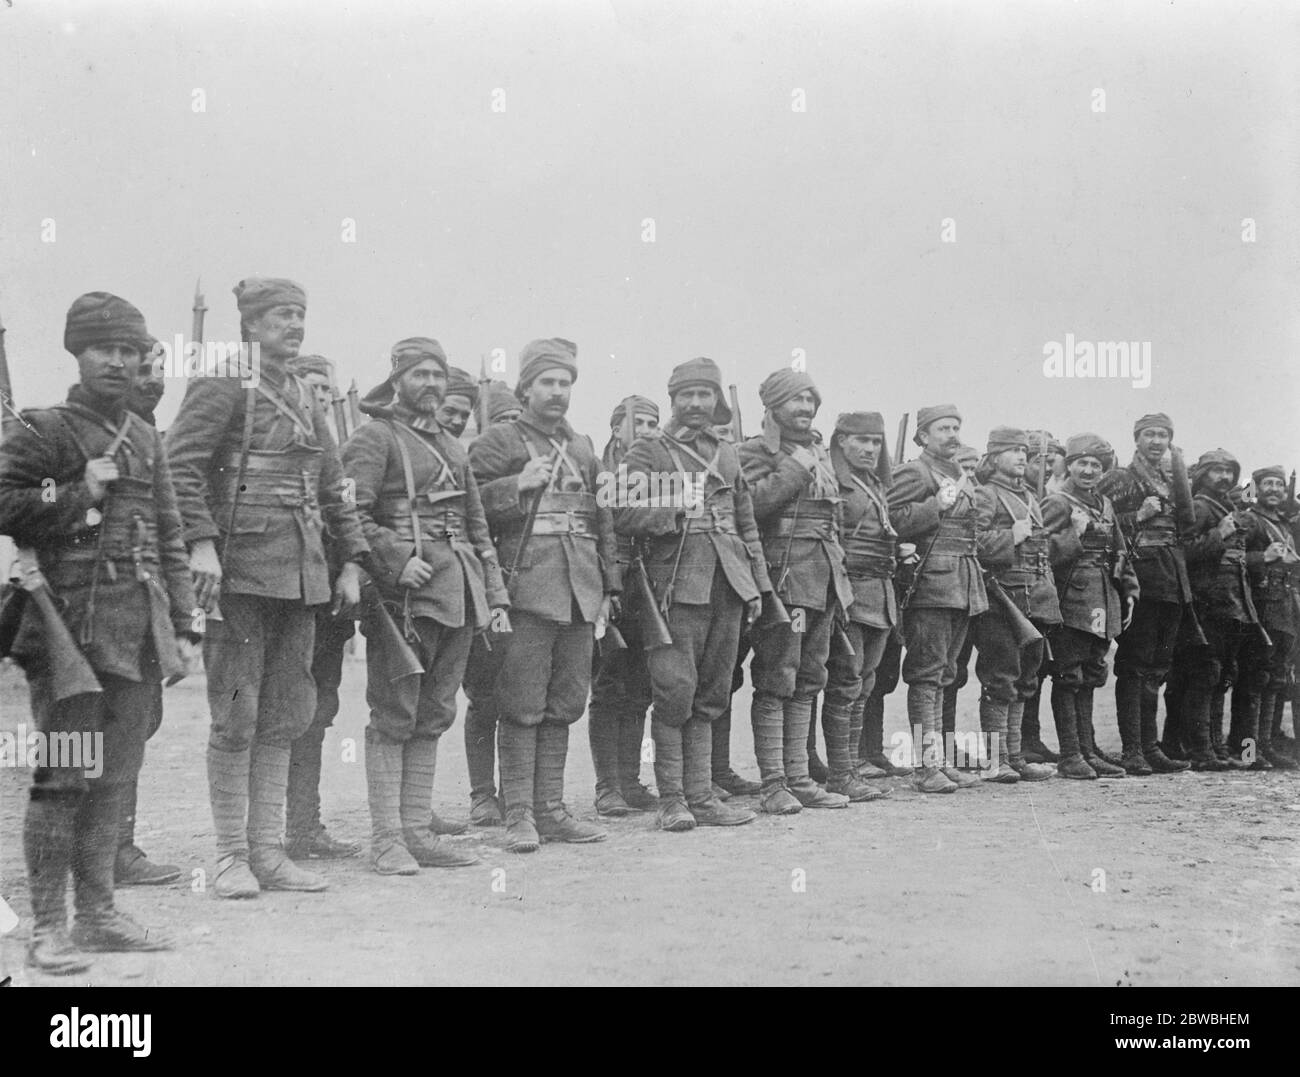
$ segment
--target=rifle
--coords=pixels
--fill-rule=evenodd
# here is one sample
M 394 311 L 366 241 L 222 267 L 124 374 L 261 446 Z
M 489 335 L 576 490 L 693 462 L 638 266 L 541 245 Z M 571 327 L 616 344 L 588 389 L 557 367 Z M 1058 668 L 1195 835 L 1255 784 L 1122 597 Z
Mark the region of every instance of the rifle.
M 743 429 L 737 386 L 731 383 L 728 390 L 732 415 L 732 431 L 737 445 L 744 440 Z
M 1171 445 L 1170 450 L 1172 481 L 1172 490 L 1175 506 L 1177 523 L 1180 531 L 1189 531 L 1195 524 L 1195 512 L 1189 477 L 1181 449 Z
M 480 353 L 480 372 L 478 382 L 478 394 L 475 413 L 477 431 L 481 434 L 487 429 L 487 401 L 488 389 L 491 383 L 487 369 L 485 353 Z
M 1047 439 L 1045 431 L 1039 431 L 1038 465 L 1036 485 L 1036 494 L 1040 507 L 1045 494 L 1045 489 L 1047 458 Z
M 383 656 L 383 673 L 388 681 L 395 684 L 410 676 L 423 676 L 425 671 L 421 662 L 410 643 L 400 630 L 388 609 L 373 580 L 368 580 L 361 586 L 362 610 L 370 616 L 372 624 L 377 630 L 374 641 Z
M 1045 639 L 1043 635 L 1026 615 L 1018 607 L 997 578 L 986 570 L 984 577 L 987 592 L 992 604 L 996 606 L 1000 614 L 1011 626 L 1013 640 L 1019 650 L 1041 639 Z
M 91 666 L 74 640 L 56 605 L 47 581 L 40 569 L 34 549 L 21 549 L 19 553 L 20 578 L 17 589 L 0 612 L 0 658 L 9 655 L 26 601 L 34 602 L 41 619 L 46 660 L 53 674 L 51 679 L 55 701 L 62 702 L 78 695 L 101 693 L 102 688 Z
M 638 555 L 633 559 L 630 568 L 633 597 L 636 602 L 643 648 L 647 650 L 673 645 L 673 640 L 664 615 L 656 602 L 652 587 L 649 581 L 642 557 Z
M 350 421 L 350 428 L 354 433 L 362 423 L 362 416 L 359 405 L 360 396 L 355 379 L 353 379 L 346 394 Z
M 520 562 L 532 536 L 539 507 L 550 481 L 545 485 L 538 489 L 527 514 L 509 571 L 509 577 L 507 581 L 507 594 L 513 601 Z M 554 468 L 559 462 L 559 449 L 553 451 L 549 461 Z
M 205 304 L 205 299 L 201 291 L 201 278 L 197 278 L 192 313 L 191 342 L 201 347 L 204 340 L 204 330 L 205 314 L 208 309 Z
M 896 450 L 892 463 L 896 467 L 904 462 L 906 439 L 907 431 L 910 417 L 910 413 L 904 412 L 900 420 L 896 440 Z
M 349 438 L 352 431 L 350 427 L 345 397 L 339 392 L 332 362 L 329 366 L 329 386 L 331 398 L 331 410 L 335 422 L 337 439 L 340 446 Z

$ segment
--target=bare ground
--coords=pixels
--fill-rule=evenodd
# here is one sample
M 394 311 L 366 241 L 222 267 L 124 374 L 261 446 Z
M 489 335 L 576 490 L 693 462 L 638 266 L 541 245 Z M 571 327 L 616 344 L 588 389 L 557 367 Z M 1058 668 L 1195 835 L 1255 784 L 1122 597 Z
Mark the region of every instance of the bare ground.
M 1293 984 L 1300 980 L 1299 779 L 1290 773 L 1197 775 L 983 787 L 939 797 L 917 794 L 897 779 L 889 800 L 678 835 L 657 832 L 648 814 L 609 823 L 609 840 L 590 846 L 547 846 L 530 857 L 504 853 L 499 829 L 452 839 L 480 853 L 482 866 L 381 879 L 361 859 L 313 863 L 332 883 L 326 895 L 267 893 L 248 903 L 217 901 L 202 886 L 215 861 L 202 758 L 208 725 L 202 681 L 167 690 L 165 726 L 150 745 L 141 785 L 138 840 L 154 859 L 184 866 L 184 881 L 168 888 L 119 890 L 119 904 L 138 919 L 175 936 L 174 952 L 152 955 L 99 955 L 91 972 L 74 983 L 145 985 L 526 984 L 1056 984 L 1090 985 Z M 364 665 L 353 659 L 346 666 L 342 712 L 327 742 L 323 794 L 326 823 L 339 835 L 365 842 L 369 832 L 362 754 Z M 22 966 L 31 921 L 20 843 L 29 772 L 0 767 L 0 892 L 22 922 L 0 940 L 0 979 L 11 974 L 16 985 L 67 981 L 34 975 Z M 443 814 L 464 816 L 469 799 L 460 722 L 443 741 L 435 807 Z M 590 819 L 593 777 L 584 719 L 573 730 L 567 778 L 569 805 Z M 17 669 L 0 669 L 0 730 L 27 719 L 26 689 Z M 733 759 L 752 777 L 752 742 L 744 720 L 734 726 Z M 1097 697 L 1103 747 L 1117 747 L 1112 695 Z M 962 698 L 961 727 L 976 727 L 977 690 Z M 887 733 L 905 726 L 901 693 L 891 697 Z M 355 762 L 341 762 L 349 737 L 358 745 Z M 736 696 L 737 715 L 747 714 L 748 689 Z

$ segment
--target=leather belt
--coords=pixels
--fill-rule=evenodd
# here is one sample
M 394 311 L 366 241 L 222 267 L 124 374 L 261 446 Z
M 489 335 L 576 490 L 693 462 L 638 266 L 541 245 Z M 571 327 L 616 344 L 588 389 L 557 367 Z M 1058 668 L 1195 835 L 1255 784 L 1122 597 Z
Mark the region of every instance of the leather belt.
M 762 536 L 765 541 L 790 537 L 829 540 L 836 539 L 836 530 L 832 519 L 799 519 L 783 518 L 762 528 Z
M 1178 541 L 1176 535 L 1163 532 L 1144 532 L 1138 534 L 1134 543 L 1135 548 L 1161 548 L 1178 546 Z
M 955 535 L 937 535 L 929 549 L 931 554 L 976 555 L 976 550 L 975 538 Z
M 534 519 L 533 535 L 553 535 L 568 534 L 594 536 L 596 532 L 595 521 L 588 513 L 576 512 L 539 512 Z

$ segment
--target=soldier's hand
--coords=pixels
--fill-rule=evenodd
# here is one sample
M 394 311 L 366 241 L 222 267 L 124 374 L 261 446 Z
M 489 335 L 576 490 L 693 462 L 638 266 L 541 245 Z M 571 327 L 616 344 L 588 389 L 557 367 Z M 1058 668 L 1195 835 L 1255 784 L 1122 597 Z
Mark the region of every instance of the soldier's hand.
M 520 494 L 543 488 L 549 483 L 552 469 L 549 460 L 540 457 L 530 459 L 520 473 L 517 480 Z
M 399 586 L 409 589 L 417 589 L 427 583 L 433 577 L 433 570 L 432 566 L 418 557 L 412 556 L 405 565 L 398 579 Z
M 1013 544 L 1018 545 L 1027 539 L 1032 534 L 1032 522 L 1028 519 L 1022 520 L 1015 520 L 1012 526 Z
M 1217 528 L 1217 532 L 1222 539 L 1226 540 L 1231 538 L 1235 534 L 1238 529 L 1238 524 L 1235 513 L 1228 513 L 1220 522 Z
M 188 636 L 176 636 L 176 647 L 177 657 L 184 670 L 179 676 L 169 679 L 168 684 L 173 684 L 187 676 L 201 671 L 201 646 Z
M 333 591 L 334 597 L 330 612 L 336 616 L 343 612 L 350 612 L 360 604 L 360 567 L 354 562 L 348 562 L 343 566 L 335 583 Z
M 1287 552 L 1285 544 L 1281 542 L 1273 542 L 1268 546 L 1264 552 L 1264 562 L 1270 563 L 1283 558 Z
M 1121 624 L 1121 631 L 1127 631 L 1132 623 L 1136 606 L 1136 600 L 1131 596 L 1123 598 L 1123 604 L 1124 612 Z
M 214 544 L 211 540 L 203 540 L 195 543 L 190 552 L 189 562 L 197 600 L 206 613 L 211 613 L 216 603 L 222 578 L 222 568 Z
M 952 508 L 957 501 L 958 491 L 956 484 L 949 481 L 944 481 L 940 486 L 936 496 L 941 509 L 946 510 Z
M 109 457 L 100 457 L 89 460 L 86 465 L 84 477 L 92 497 L 96 503 L 101 502 L 107 493 L 107 485 L 119 477 L 119 470 L 115 461 Z
M 1071 522 L 1077 536 L 1081 538 L 1085 533 L 1090 522 L 1090 518 L 1088 514 L 1082 510 L 1074 508 L 1071 512 Z
M 1159 497 L 1153 495 L 1146 497 L 1136 512 L 1136 518 L 1140 523 L 1161 513 L 1162 507 L 1162 503 Z
M 809 447 L 800 445 L 795 447 L 791 454 L 792 458 L 811 473 L 816 471 L 817 465 L 817 456 Z
M 898 558 L 901 563 L 906 564 L 910 564 L 919 560 L 916 544 L 907 542 L 900 542 L 898 545 Z
M 746 626 L 752 626 L 762 614 L 762 597 L 760 596 L 746 602 L 745 607 L 745 620 Z

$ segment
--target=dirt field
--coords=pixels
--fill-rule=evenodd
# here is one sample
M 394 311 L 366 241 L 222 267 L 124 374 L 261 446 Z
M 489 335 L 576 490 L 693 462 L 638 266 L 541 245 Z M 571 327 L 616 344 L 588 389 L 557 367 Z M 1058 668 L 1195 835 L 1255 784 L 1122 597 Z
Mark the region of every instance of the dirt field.
M 155 985 L 512 984 L 1064 984 L 1087 985 L 1293 984 L 1300 980 L 1300 847 L 1300 778 L 1279 772 L 992 786 L 939 797 L 915 794 L 900 779 L 887 801 L 678 835 L 660 834 L 647 814 L 609 823 L 610 839 L 596 846 L 549 846 L 524 858 L 501 851 L 501 831 L 479 831 L 458 839 L 484 857 L 481 867 L 380 879 L 360 859 L 315 864 L 332 882 L 326 895 L 271 893 L 249 902 L 219 902 L 200 887 L 215 858 L 203 763 L 207 724 L 202 682 L 169 688 L 164 728 L 151 744 L 141 783 L 139 841 L 153 858 L 185 866 L 185 881 L 168 888 L 119 890 L 120 905 L 143 922 L 174 934 L 176 949 L 159 955 L 100 955 L 86 983 Z M 340 762 L 346 737 L 360 744 L 365 718 L 361 661 L 346 666 L 341 717 L 327 742 L 323 793 L 326 821 L 338 835 L 364 841 L 369 833 L 363 762 Z M 0 769 L 0 892 L 23 922 L 0 940 L 0 973 L 19 985 L 52 982 L 22 967 L 30 920 L 20 838 L 29 772 Z M 460 722 L 443 742 L 436 806 L 444 814 L 465 815 L 469 799 Z M 567 780 L 570 806 L 590 818 L 593 779 L 584 718 L 574 729 Z M 25 684 L 11 666 L 0 671 L 0 730 L 27 718 Z M 1103 747 L 1118 747 L 1110 689 L 1097 700 Z M 747 721 L 735 724 L 733 759 L 754 776 Z M 960 726 L 976 727 L 977 689 L 963 693 Z M 901 693 L 890 698 L 888 733 L 904 727 Z M 748 688 L 737 697 L 738 714 L 747 714 Z

